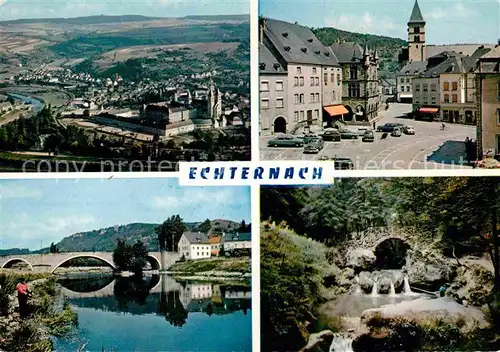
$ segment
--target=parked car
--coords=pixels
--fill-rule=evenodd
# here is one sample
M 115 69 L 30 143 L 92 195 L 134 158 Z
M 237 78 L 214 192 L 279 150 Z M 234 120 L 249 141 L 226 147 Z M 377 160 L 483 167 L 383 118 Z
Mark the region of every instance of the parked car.
M 304 147 L 304 153 L 319 153 L 324 147 L 324 142 L 322 138 L 321 137 L 317 137 L 319 138 L 311 139 Z
M 301 139 L 295 136 L 287 135 L 281 135 L 273 139 L 268 142 L 268 146 L 273 147 L 301 147 L 304 145 L 304 141 Z
M 304 136 L 298 138 L 302 138 L 302 139 L 304 142 L 304 144 L 307 144 L 312 141 L 318 138 L 321 138 L 321 136 L 317 134 L 309 133 L 308 134 L 304 134 Z
M 373 131 L 371 131 L 367 130 L 363 136 L 362 139 L 363 142 L 374 142 L 374 138 L 375 139 Z
M 395 127 L 391 133 L 391 136 L 396 137 L 401 137 L 402 133 L 401 134 L 401 129 L 399 127 Z
M 367 128 L 358 128 L 357 132 L 359 136 L 364 136 L 367 131 L 369 131 L 369 129 Z
M 403 129 L 403 133 L 407 134 L 408 135 L 415 135 L 415 130 L 413 126 L 405 126 Z
M 339 130 L 342 139 L 358 139 L 358 133 L 356 132 L 351 131 L 347 129 L 341 129 Z
M 334 165 L 335 169 L 344 170 L 350 170 L 354 169 L 354 164 L 351 159 L 347 158 L 336 158 L 338 157 L 331 159 L 334 161 Z
M 324 131 L 323 136 L 322 136 L 324 141 L 340 141 L 342 137 L 340 131 L 336 129 L 328 129 Z
M 377 127 L 377 132 L 388 132 L 392 133 L 395 128 L 398 128 L 403 129 L 405 125 L 400 123 L 387 123 L 383 125 Z

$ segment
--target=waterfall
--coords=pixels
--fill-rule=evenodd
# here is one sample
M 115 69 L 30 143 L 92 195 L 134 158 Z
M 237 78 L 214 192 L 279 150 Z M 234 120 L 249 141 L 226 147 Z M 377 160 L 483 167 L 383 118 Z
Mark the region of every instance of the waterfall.
M 404 293 L 407 295 L 411 295 L 412 293 L 409 283 L 408 277 L 409 276 L 405 275 L 404 280 Z
M 391 279 L 390 290 L 390 296 L 396 296 L 395 287 L 393 282 Z
M 378 286 L 376 281 L 373 285 L 373 286 L 371 294 L 373 296 L 378 296 Z
M 353 352 L 352 344 L 353 340 L 353 339 L 342 334 L 335 334 L 335 335 L 331 344 L 330 348 L 330 352 Z
M 357 285 L 355 290 L 355 294 L 361 294 L 362 292 L 361 286 L 359 285 Z

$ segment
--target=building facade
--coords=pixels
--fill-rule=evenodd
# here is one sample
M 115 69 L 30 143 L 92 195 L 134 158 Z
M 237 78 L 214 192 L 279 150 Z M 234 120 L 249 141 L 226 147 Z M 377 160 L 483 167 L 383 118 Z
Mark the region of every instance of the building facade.
M 276 133 L 286 133 L 287 129 L 287 125 L 290 127 L 288 120 L 290 116 L 288 110 L 289 104 L 287 92 L 288 90 L 288 74 L 286 70 L 273 56 L 267 47 L 259 43 L 259 50 L 260 94 L 260 133 L 263 135 L 268 135 Z
M 413 98 L 413 111 L 424 113 L 435 118 L 439 112 L 440 102 L 439 75 L 431 73 L 428 74 L 424 74 L 417 77 L 413 78 L 412 82 Z
M 223 248 L 225 252 L 229 252 L 235 249 L 251 249 L 251 233 L 225 233 L 222 238 L 222 242 Z
M 416 62 L 407 63 L 400 71 L 396 76 L 397 92 L 397 101 L 401 103 L 413 103 L 413 89 L 412 85 L 413 79 L 421 74 L 426 71 L 427 65 L 427 61 L 414 61 Z
M 342 68 L 342 102 L 348 112 L 344 116 L 343 120 L 347 122 L 369 122 L 378 116 L 378 111 L 381 100 L 378 72 L 379 66 L 379 59 L 377 50 L 369 51 L 366 44 L 363 50 L 360 45 L 355 43 L 334 43 L 331 47 L 333 51 L 336 55 Z
M 427 56 L 426 53 L 426 46 L 425 29 L 426 23 L 423 17 L 420 9 L 418 4 L 418 0 L 416 0 L 408 24 L 408 62 L 418 62 L 425 61 Z
M 288 114 L 283 117 L 285 121 L 280 117 L 273 122 L 267 121 L 261 127 L 268 127 L 268 130 L 262 130 L 261 133 L 275 132 L 296 133 L 301 130 L 323 129 L 323 110 L 324 106 L 341 105 L 341 85 L 337 83 L 337 78 L 341 71 L 340 66 L 332 50 L 321 43 L 309 28 L 287 22 L 270 19 L 260 19 L 260 43 L 267 48 L 274 60 L 273 67 L 275 63 L 279 64 L 287 74 L 287 79 L 283 81 L 283 87 L 287 94 L 287 106 L 283 108 Z M 264 92 L 263 98 L 268 100 L 269 92 Z M 265 84 L 265 77 L 261 77 L 261 82 Z M 266 59 L 261 59 L 260 63 L 265 63 Z M 263 50 L 260 52 L 266 55 L 267 51 Z M 264 104 L 268 103 L 264 99 Z M 281 104 L 281 101 L 275 103 Z
M 482 159 L 485 155 L 496 155 L 500 154 L 500 46 L 498 46 L 490 52 L 479 58 L 475 71 L 476 75 L 476 86 L 478 90 L 476 97 L 476 105 L 478 113 L 477 134 L 477 154 L 478 159 Z
M 212 249 L 211 244 L 206 234 L 198 232 L 185 232 L 181 237 L 178 243 L 178 252 L 185 257 L 186 260 L 206 259 L 211 257 L 211 253 Z

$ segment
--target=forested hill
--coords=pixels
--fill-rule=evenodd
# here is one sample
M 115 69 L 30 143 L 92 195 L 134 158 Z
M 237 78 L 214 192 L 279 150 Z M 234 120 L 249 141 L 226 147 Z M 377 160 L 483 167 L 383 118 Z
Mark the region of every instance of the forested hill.
M 381 59 L 381 65 L 380 69 L 381 73 L 393 73 L 398 72 L 400 68 L 397 59 L 402 47 L 406 46 L 407 42 L 399 38 L 360 33 L 349 32 L 334 28 L 326 27 L 321 28 L 314 28 L 312 29 L 317 38 L 325 45 L 329 46 L 338 41 L 353 42 L 357 43 L 363 47 L 367 42 L 369 49 L 377 48 Z
M 161 224 L 149 223 L 130 223 L 132 224 L 121 225 L 95 230 L 77 233 L 64 238 L 56 244 L 57 249 L 62 252 L 97 251 L 113 251 L 116 246 L 117 239 L 125 239 L 129 244 L 139 240 L 145 243 L 149 251 L 158 251 L 158 245 L 157 236 L 154 229 Z M 188 231 L 212 232 L 217 233 L 240 231 L 242 223 L 224 219 L 220 219 L 210 220 L 208 219 L 202 222 L 183 222 Z M 0 256 L 7 255 L 38 253 L 49 253 L 49 248 L 30 252 L 28 249 L 13 248 L 0 250 Z M 245 225 L 247 231 L 249 231 L 248 225 Z

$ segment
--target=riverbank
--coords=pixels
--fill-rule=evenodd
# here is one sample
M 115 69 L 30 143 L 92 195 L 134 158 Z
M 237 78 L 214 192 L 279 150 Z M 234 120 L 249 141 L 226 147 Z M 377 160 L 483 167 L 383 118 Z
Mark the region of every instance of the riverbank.
M 233 281 L 250 281 L 251 277 L 251 261 L 250 257 L 241 257 L 237 258 L 217 258 L 179 262 L 175 263 L 170 269 L 163 273 L 170 275 L 176 279 L 188 281 L 215 281 L 227 283 Z
M 1 289 L 0 294 L 0 349 L 8 351 L 21 351 L 28 352 L 49 351 L 53 350 L 52 337 L 65 336 L 77 323 L 77 316 L 66 303 L 59 301 L 58 296 L 59 288 L 54 277 L 47 274 L 23 274 L 1 273 L 0 278 Z M 28 307 L 29 317 L 22 319 L 19 314 L 19 307 L 15 287 L 21 276 L 27 280 L 32 293 L 28 300 Z

